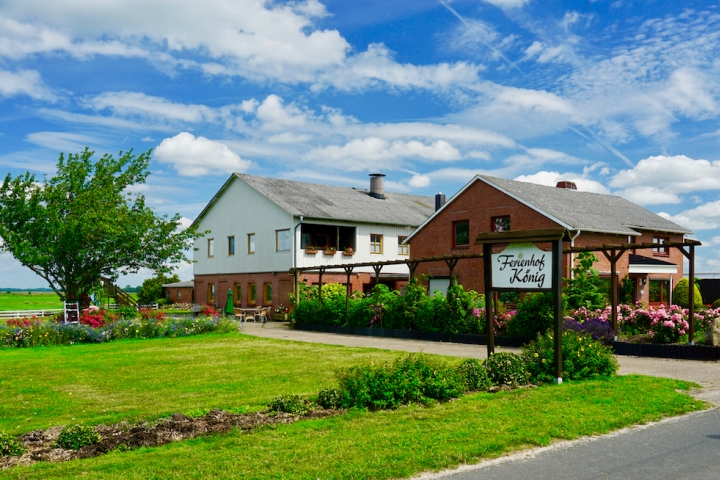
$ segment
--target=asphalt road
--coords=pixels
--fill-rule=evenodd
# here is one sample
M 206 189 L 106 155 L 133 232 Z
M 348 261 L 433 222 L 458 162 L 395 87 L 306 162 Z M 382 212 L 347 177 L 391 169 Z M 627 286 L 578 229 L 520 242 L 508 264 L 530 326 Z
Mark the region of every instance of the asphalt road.
M 418 478 L 452 480 L 491 480 L 496 479 L 573 480 L 608 479 L 659 480 L 668 479 L 720 480 L 720 409 L 716 408 L 648 425 L 622 430 L 613 434 L 570 442 L 563 442 L 544 448 L 525 451 L 500 459 L 437 474 L 426 474 Z

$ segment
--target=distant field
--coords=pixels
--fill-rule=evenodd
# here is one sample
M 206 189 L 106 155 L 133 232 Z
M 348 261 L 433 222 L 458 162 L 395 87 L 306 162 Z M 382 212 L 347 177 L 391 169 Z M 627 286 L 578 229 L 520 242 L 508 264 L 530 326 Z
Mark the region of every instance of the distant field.
M 13 292 L 9 293 L 3 292 L 0 295 L 0 311 L 17 310 L 40 310 L 59 309 L 63 308 L 63 304 L 55 292 Z

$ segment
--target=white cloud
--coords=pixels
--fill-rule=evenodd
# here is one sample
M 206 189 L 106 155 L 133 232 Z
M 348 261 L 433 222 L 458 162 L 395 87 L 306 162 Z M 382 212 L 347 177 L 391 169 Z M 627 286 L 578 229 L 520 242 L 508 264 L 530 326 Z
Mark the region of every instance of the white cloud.
M 627 192 L 637 189 L 651 194 L 656 190 L 662 192 L 656 192 L 653 196 L 654 200 L 642 202 L 637 199 L 638 203 L 658 203 L 663 197 L 658 195 L 664 193 L 667 203 L 677 203 L 679 194 L 713 190 L 720 190 L 720 160 L 710 161 L 701 159 L 695 160 L 684 155 L 672 156 L 658 155 L 649 157 L 640 161 L 634 168 L 621 171 L 614 175 L 609 184 L 612 188 L 623 189 Z
M 97 138 L 87 135 L 64 132 L 34 132 L 26 136 L 25 141 L 47 148 L 56 152 L 75 153 L 81 152 L 84 148 L 101 143 L 105 143 Z
M 428 145 L 414 140 L 408 142 L 397 140 L 391 142 L 387 140 L 375 137 L 360 139 L 355 139 L 342 146 L 332 145 L 314 149 L 306 155 L 305 159 L 354 171 L 360 171 L 370 169 L 398 169 L 404 159 L 416 158 L 427 161 L 451 161 L 461 159 L 461 153 L 447 141 L 437 140 Z
M 156 119 L 197 123 L 216 119 L 218 114 L 208 107 L 203 105 L 185 104 L 176 103 L 163 98 L 136 92 L 106 92 L 83 100 L 84 105 L 97 111 L 108 109 L 118 116 L 137 116 Z
M 273 94 L 268 96 L 257 108 L 257 117 L 262 123 L 263 128 L 273 130 L 282 129 L 290 127 L 300 127 L 306 124 L 308 119 L 306 114 L 294 105 L 283 106 L 283 100 L 278 96 Z
M 232 151 L 224 144 L 200 136 L 196 137 L 188 132 L 183 132 L 173 137 L 164 139 L 155 149 L 154 156 L 159 162 L 171 164 L 180 176 L 201 176 L 210 174 L 240 172 L 246 171 L 252 164 Z
M 676 204 L 682 201 L 678 195 L 668 191 L 664 187 L 642 186 L 638 186 L 614 192 L 615 194 L 623 197 L 637 204 L 642 205 L 669 204 Z
M 664 212 L 660 212 L 659 215 L 680 225 L 695 231 L 700 230 L 716 229 L 720 227 L 720 200 L 706 203 L 693 209 L 686 210 L 676 215 L 670 215 Z
M 521 8 L 531 0 L 482 0 L 485 2 L 496 6 L 503 9 Z
M 43 100 L 53 102 L 58 99 L 43 82 L 38 72 L 33 70 L 22 70 L 13 72 L 0 69 L 0 97 L 12 97 L 21 95 L 25 95 L 37 100 Z
M 426 187 L 430 185 L 430 179 L 427 175 L 419 174 L 414 174 L 412 178 L 407 182 L 411 187 L 418 188 L 422 188 Z
M 419 66 L 394 62 L 390 51 L 383 45 L 373 44 L 360 54 L 351 55 L 351 46 L 337 30 L 316 28 L 314 21 L 327 15 L 325 7 L 317 0 L 280 3 L 252 0 L 207 0 L 200 4 L 193 0 L 175 0 L 171 7 L 164 2 L 137 0 L 94 2 L 77 2 L 73 0 L 7 0 L 0 5 L 0 57 L 19 59 L 30 55 L 64 52 L 82 59 L 98 55 L 143 57 L 166 68 L 197 68 L 209 75 L 238 75 L 254 80 L 274 79 L 289 83 L 307 83 L 319 88 L 358 89 L 381 84 L 401 88 L 443 89 L 456 84 L 464 85 L 476 81 L 478 67 L 465 63 Z

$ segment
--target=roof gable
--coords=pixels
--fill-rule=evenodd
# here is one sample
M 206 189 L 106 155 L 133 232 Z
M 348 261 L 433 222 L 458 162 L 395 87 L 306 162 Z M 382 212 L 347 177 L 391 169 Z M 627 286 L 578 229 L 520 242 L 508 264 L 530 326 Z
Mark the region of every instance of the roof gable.
M 497 189 L 569 230 L 637 236 L 640 230 L 647 230 L 687 234 L 693 233 L 691 231 L 619 196 L 584 192 L 486 176 L 477 175 L 411 234 L 409 240 L 436 216 L 462 194 L 477 182 L 483 182 Z

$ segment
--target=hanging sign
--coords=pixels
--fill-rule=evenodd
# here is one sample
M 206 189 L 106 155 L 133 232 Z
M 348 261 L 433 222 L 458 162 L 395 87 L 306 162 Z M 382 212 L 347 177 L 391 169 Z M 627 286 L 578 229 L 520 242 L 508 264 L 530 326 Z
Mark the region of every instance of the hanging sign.
M 552 252 L 542 251 L 531 243 L 516 243 L 508 246 L 502 253 L 492 254 L 492 288 L 499 288 L 526 289 L 528 290 L 552 289 Z

